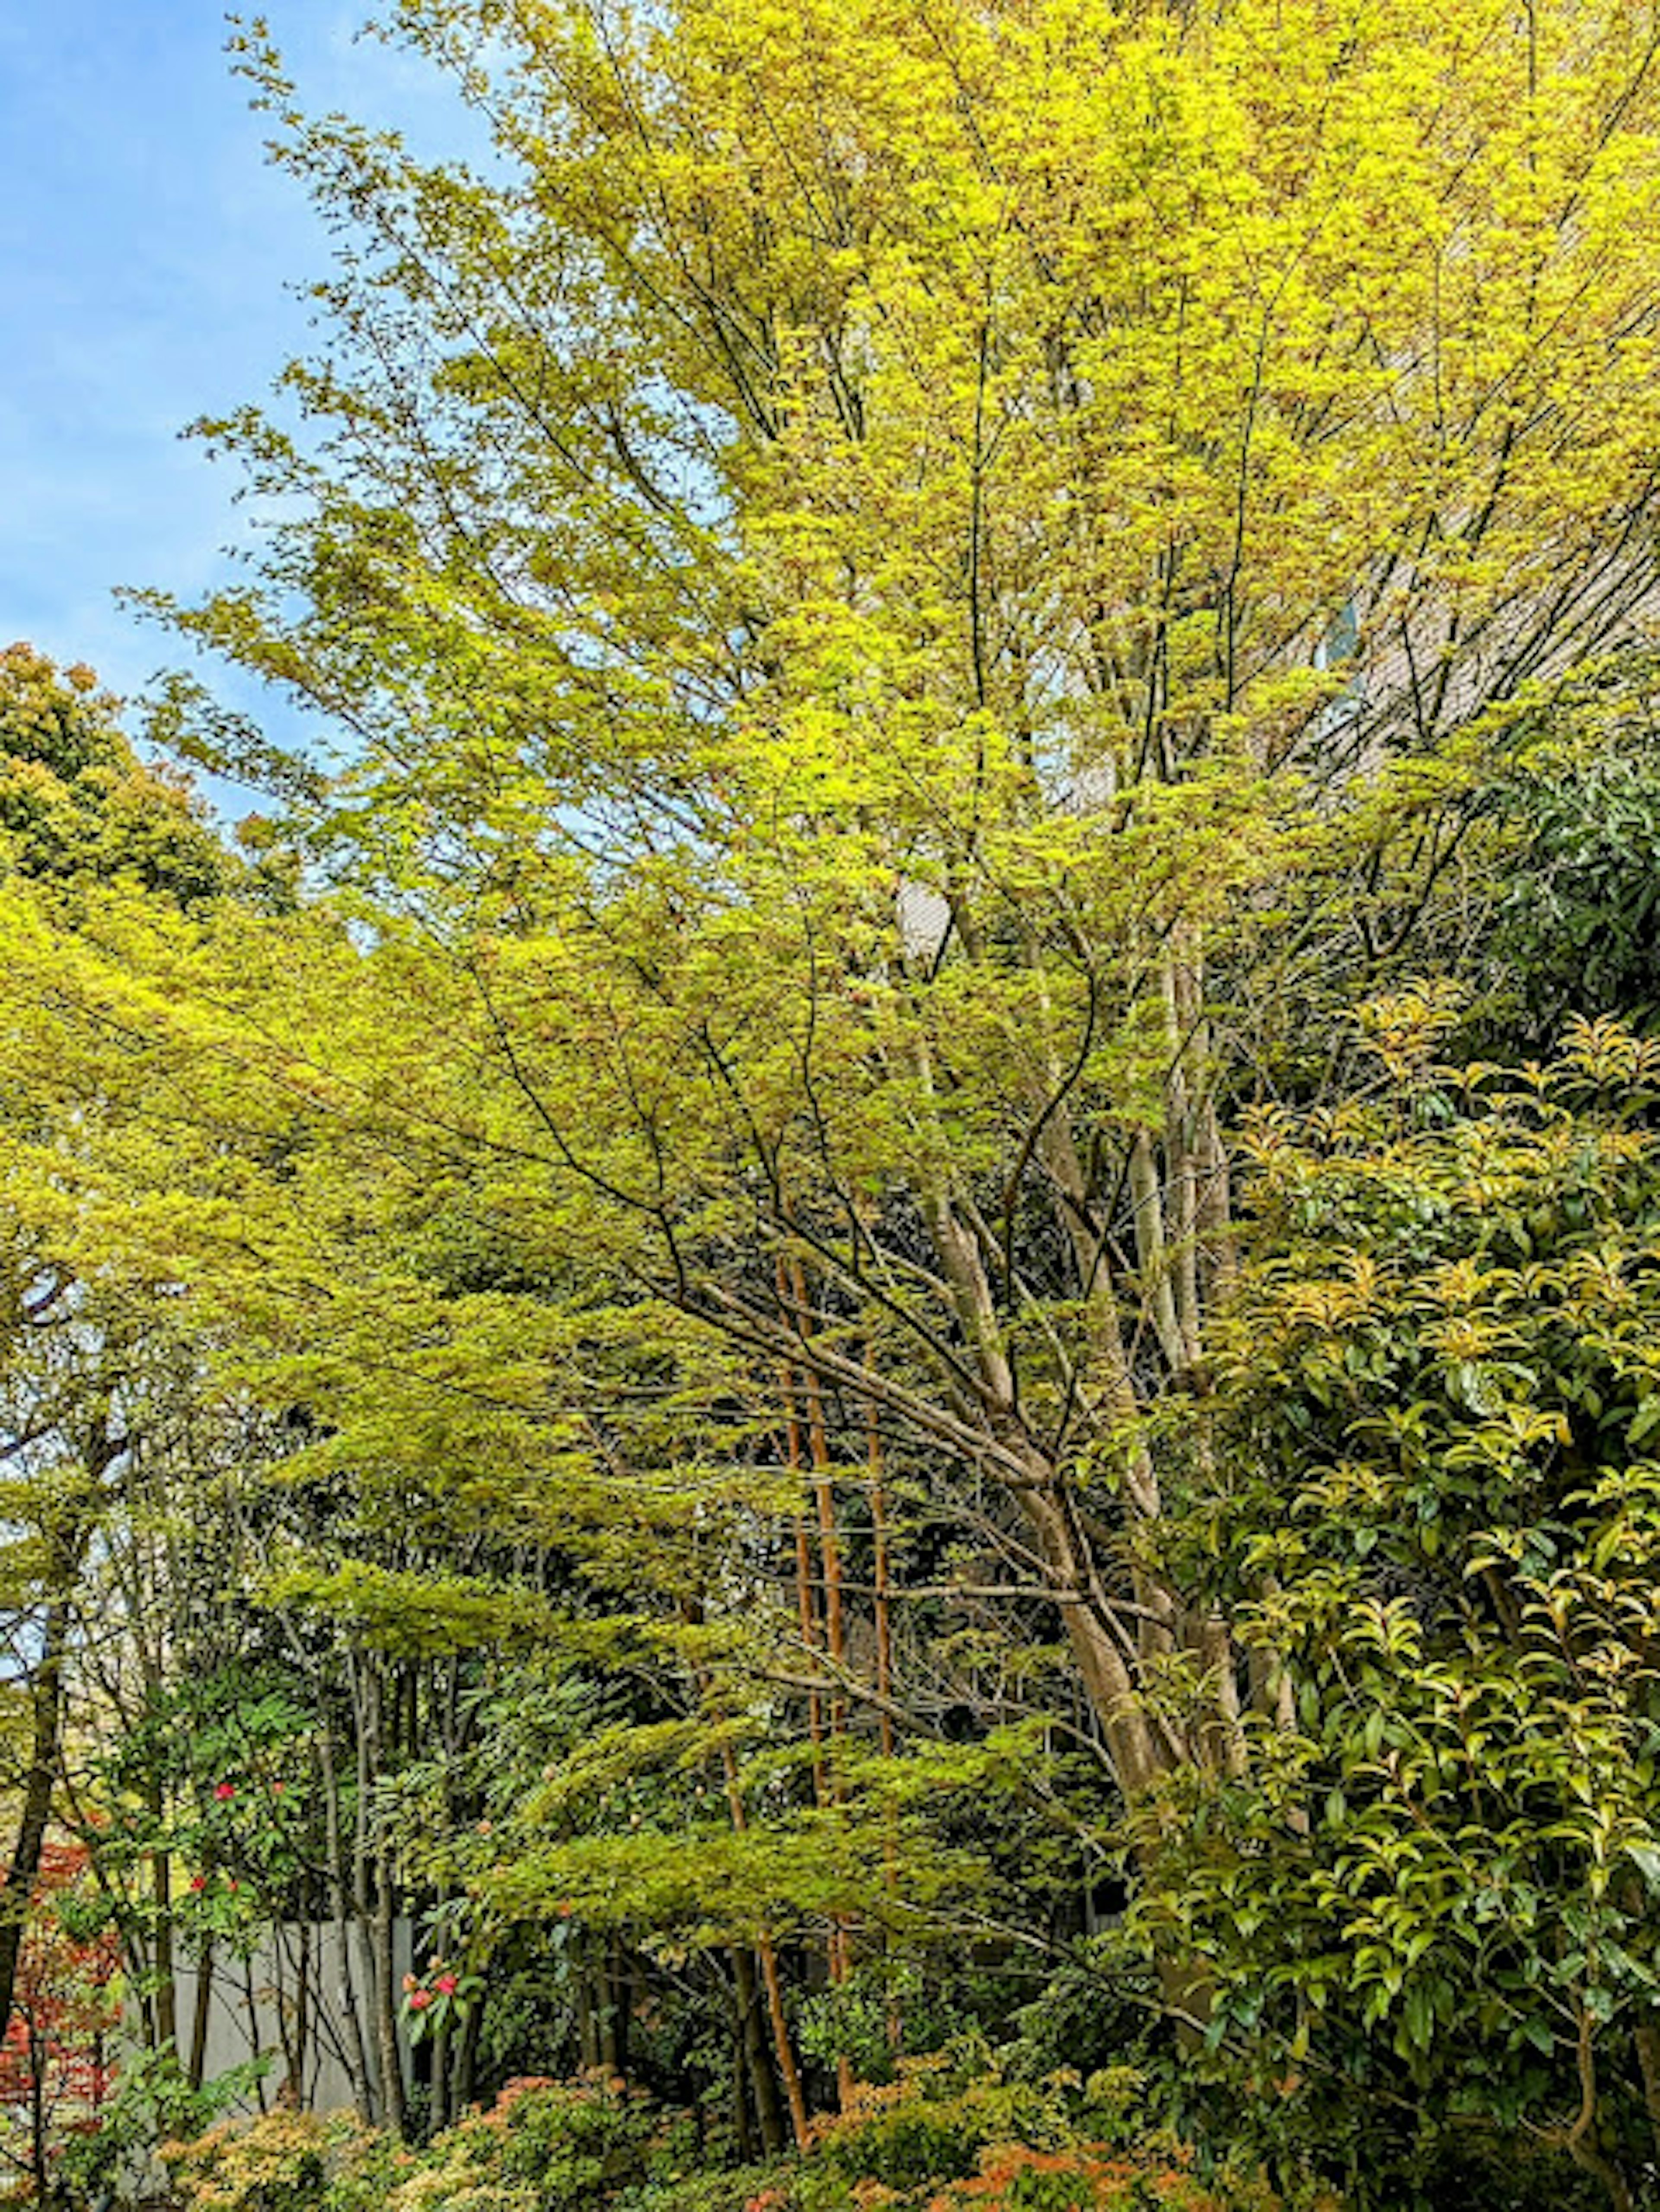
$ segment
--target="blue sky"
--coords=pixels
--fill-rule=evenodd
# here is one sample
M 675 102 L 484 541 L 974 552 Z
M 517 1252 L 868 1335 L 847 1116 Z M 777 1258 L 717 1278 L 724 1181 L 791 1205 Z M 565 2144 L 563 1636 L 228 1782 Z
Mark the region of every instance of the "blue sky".
M 161 586 L 189 599 L 228 573 L 221 550 L 246 526 L 231 501 L 236 477 L 178 434 L 192 418 L 263 396 L 285 359 L 307 343 L 306 309 L 285 288 L 323 273 L 326 241 L 301 194 L 263 161 L 264 118 L 252 113 L 222 52 L 228 27 L 218 0 L 0 0 L 0 644 L 23 636 L 61 660 L 88 659 L 112 690 L 131 695 L 184 647 L 116 608 L 110 593 L 118 584 Z M 449 97 L 405 58 L 353 38 L 360 10 L 338 0 L 269 0 L 265 9 L 307 106 L 442 131 Z M 234 678 L 216 687 L 285 738 L 295 734 L 288 714 Z

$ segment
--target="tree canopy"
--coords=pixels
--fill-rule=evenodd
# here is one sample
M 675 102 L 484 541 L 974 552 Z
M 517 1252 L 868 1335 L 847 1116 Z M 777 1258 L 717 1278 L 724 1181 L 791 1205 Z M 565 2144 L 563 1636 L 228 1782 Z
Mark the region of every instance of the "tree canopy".
M 381 33 L 448 73 L 492 134 L 475 167 L 423 164 L 397 136 L 306 115 L 262 27 L 234 41 L 277 144 L 337 228 L 314 349 L 259 409 L 201 426 L 275 510 L 248 584 L 156 615 L 315 708 L 333 757 L 286 761 L 177 679 L 155 726 L 192 760 L 263 778 L 280 808 L 233 859 L 173 781 L 137 763 L 88 678 L 13 649 L 0 688 L 5 910 L 24 1303 L 49 1281 L 94 1370 L 119 1346 L 124 1442 L 61 1598 L 86 1710 L 122 1723 L 78 1817 L 175 2049 L 174 1959 L 325 1921 L 356 1976 L 344 2057 L 362 2111 L 398 2130 L 453 2118 L 489 2072 L 539 1972 L 571 1999 L 567 2052 L 628 2072 L 630 2022 L 674 2022 L 657 2075 L 711 2099 L 710 2039 L 732 2046 L 734 2148 L 808 2142 L 812 2105 L 1043 1988 L 1093 2058 L 1135 2051 L 1192 2124 L 1197 2083 L 1232 2084 L 1235 2137 L 1380 2206 L 1506 2173 L 1509 2147 L 1541 2146 L 1542 2186 L 1633 2203 L 1660 2118 L 1648 1889 L 1656 1855 L 1647 1482 L 1652 1054 L 1645 926 L 1660 418 L 1656 29 L 1635 8 L 1229 0 L 1208 11 L 1070 0 L 672 9 L 404 0 Z M 397 1925 L 427 1915 L 400 1999 Z M 93 1663 L 100 1603 L 131 1654 Z

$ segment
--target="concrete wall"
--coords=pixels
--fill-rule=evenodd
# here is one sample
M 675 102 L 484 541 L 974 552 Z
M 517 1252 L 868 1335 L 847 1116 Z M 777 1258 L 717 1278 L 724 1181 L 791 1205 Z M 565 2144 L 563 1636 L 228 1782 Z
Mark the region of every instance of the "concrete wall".
M 215 1954 L 210 1973 L 204 2075 L 210 2080 L 264 2053 L 276 2053 L 262 2085 L 265 2104 L 287 2098 L 319 2113 L 350 2109 L 355 2101 L 346 2054 L 352 2047 L 348 2024 L 347 1979 L 333 1923 L 280 1926 L 248 1960 Z M 179 2041 L 185 2051 L 191 2045 L 199 1984 L 198 1970 L 186 1962 L 175 1971 Z M 372 2045 L 373 2034 L 358 1946 L 352 1942 L 349 1984 L 355 1990 L 363 2041 Z M 395 1981 L 409 1970 L 411 1954 L 410 1923 L 400 1919 L 393 1931 Z M 302 1975 L 305 1989 L 303 2041 L 301 1995 Z M 252 2110 L 262 2101 L 258 2094 L 246 2100 Z

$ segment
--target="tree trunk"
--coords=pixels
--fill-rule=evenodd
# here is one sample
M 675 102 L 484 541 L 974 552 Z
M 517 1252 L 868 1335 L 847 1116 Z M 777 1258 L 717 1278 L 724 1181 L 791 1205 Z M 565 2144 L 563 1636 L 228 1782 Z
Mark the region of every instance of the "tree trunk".
M 398 2019 L 394 1950 L 395 1882 L 392 1856 L 386 1841 L 384 1822 L 377 1813 L 369 1823 L 372 1896 L 373 2014 L 386 2124 L 400 2137 L 408 2135 L 408 2113 Z M 372 1662 L 360 1662 L 363 1690 L 359 1723 L 362 1737 L 361 1787 L 371 1788 L 380 1772 L 382 1694 L 381 1677 Z
M 40 1655 L 31 1681 L 31 1747 L 18 1828 L 0 1899 L 0 2034 L 9 2026 L 13 2014 L 19 1964 L 35 1881 L 39 1873 L 57 1777 L 63 1715 L 63 1675 L 70 1614 L 68 1601 L 59 1597 L 46 1607 Z
M 31 2175 L 37 2203 L 44 2212 L 48 2212 L 57 2199 L 51 2172 L 51 2154 L 46 2121 L 46 2069 L 49 2063 L 49 2046 L 33 2014 L 27 2024 L 29 2059 L 29 2106 L 31 2142 Z
M 204 1941 L 198 1958 L 196 1983 L 193 1998 L 191 2044 L 187 2064 L 187 2078 L 192 2089 L 198 2089 L 203 2086 L 211 2007 L 215 1965 L 214 1945 L 210 1937 Z
M 810 1365 L 806 1371 L 812 1486 L 816 1500 L 825 1650 L 834 1676 L 841 1678 L 847 1664 L 840 1536 L 836 1516 L 834 1472 L 828 1446 L 822 1382 Z M 840 1688 L 832 1691 L 829 1708 L 829 1792 L 821 1791 L 820 1802 L 839 1803 L 842 1798 L 842 1746 L 847 1727 L 847 1700 Z M 838 1915 L 831 1921 L 827 1948 L 827 1970 L 832 1987 L 844 1986 L 850 1976 L 850 1937 L 845 1921 Z M 849 2106 L 854 2085 L 853 2069 L 846 2054 L 838 2051 L 836 2061 L 838 2104 L 843 2111 Z M 799 1262 L 793 1262 L 791 1273 L 797 1312 L 806 1314 L 807 1304 L 804 1273 Z
M 401 2136 L 407 2131 L 407 2118 L 401 2053 L 398 2035 L 392 1936 L 392 1899 L 389 1868 L 370 1805 L 380 1759 L 380 1682 L 370 1656 L 347 1651 L 346 1668 L 354 1702 L 356 1739 L 357 1799 L 352 1859 L 354 1918 L 370 2028 L 366 2047 L 372 2056 L 380 2104 L 379 2120 Z
M 787 2140 L 787 2129 L 779 2101 L 775 2079 L 768 2052 L 760 2000 L 751 1954 L 742 1946 L 733 1947 L 735 2001 L 739 2019 L 739 2084 L 746 2064 L 764 2153 L 770 2157 L 783 2152 Z

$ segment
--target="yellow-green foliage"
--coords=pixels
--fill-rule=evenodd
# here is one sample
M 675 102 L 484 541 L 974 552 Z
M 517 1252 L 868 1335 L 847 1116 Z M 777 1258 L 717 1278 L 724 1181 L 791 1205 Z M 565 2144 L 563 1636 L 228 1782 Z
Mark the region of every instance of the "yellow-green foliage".
M 1116 0 L 684 0 L 676 7 L 407 0 L 389 33 L 460 64 L 501 160 L 474 173 L 425 170 L 394 137 L 303 121 L 258 29 L 244 40 L 295 167 L 362 246 L 316 298 L 326 337 L 286 382 L 307 417 L 306 449 L 252 413 L 220 426 L 282 518 L 265 580 L 182 618 L 197 637 L 322 701 L 356 748 L 319 846 L 351 891 L 283 925 L 82 887 L 75 938 L 38 884 L 0 884 L 7 1075 L 40 1109 L 5 1134 L 16 1182 L 61 1273 L 151 1292 L 230 1404 L 304 1418 L 284 1473 L 350 1503 L 352 1559 L 313 1559 L 279 1526 L 259 1588 L 363 1649 L 465 1654 L 535 1636 L 623 1648 L 611 1601 L 656 1619 L 676 1748 L 647 1725 L 600 1747 L 647 1787 L 601 1826 L 591 1766 L 551 1760 L 545 1856 L 492 1812 L 419 1874 L 523 1923 L 596 1892 L 595 1918 L 690 1934 L 844 1929 L 850 1837 L 871 1890 L 921 1894 L 912 1839 L 842 1748 L 900 1691 L 894 1766 L 921 1767 L 903 1698 L 935 1671 L 982 1676 L 928 1624 L 999 1616 L 1068 1647 L 1062 1700 L 1104 1759 L 1098 1812 L 1155 1798 L 1189 1827 L 1207 1793 L 1301 1755 L 1279 1709 L 1280 1606 L 1321 1599 L 1291 1557 L 1231 1589 L 1203 1538 L 1216 1451 L 1217 1317 L 1238 1273 L 1229 1111 L 1272 1062 L 1281 981 L 1468 942 L 1492 893 L 1463 856 L 1481 713 L 1612 634 L 1656 574 L 1660 78 L 1644 8 L 1570 0 L 1223 0 L 1201 9 Z M 882 1689 L 854 1542 L 879 1456 L 893 1478 L 905 1621 L 927 1663 Z M 1526 1393 L 1486 1375 L 1493 1322 L 1453 1297 L 1434 1325 L 1506 1420 L 1451 1439 L 1436 1476 L 1534 1450 Z M 818 1494 L 823 1638 L 792 1608 L 787 1540 L 817 1445 Z M 569 1623 L 494 1595 L 503 1554 L 569 1567 Z M 459 2189 L 491 2136 L 451 2136 L 395 2185 Z M 1179 2010 L 1195 2001 L 1193 1914 L 1152 1919 Z M 838 1650 L 830 1539 L 840 1513 L 856 1633 Z M 1332 1455 L 1333 1514 L 1397 1470 Z M 1274 1833 L 1302 1838 L 1315 1808 L 1292 1774 Z M 756 1742 L 792 1729 L 806 1755 L 768 1771 Z
M 118 702 L 98 690 L 93 672 L 80 664 L 62 671 L 24 643 L 0 649 L 0 872 L 87 883 L 125 872 L 173 898 L 198 899 L 226 888 L 238 872 L 230 856 L 202 818 L 201 805 L 179 776 L 141 763 L 113 720 Z
M 1442 818 L 1481 765 L 1440 750 L 1529 678 L 1608 640 L 1654 575 L 1659 86 L 1640 9 L 1554 0 L 1498 15 L 1482 0 L 1231 0 L 1202 9 L 1078 0 L 497 6 L 430 0 L 397 11 L 398 36 L 457 68 L 500 133 L 497 172 L 431 171 L 393 138 L 304 118 L 260 31 L 241 44 L 283 132 L 281 157 L 368 247 L 319 293 L 327 360 L 290 370 L 309 443 L 249 411 L 216 427 L 284 513 L 265 580 L 180 617 L 195 636 L 318 696 L 362 741 L 326 826 L 336 863 L 387 897 L 356 936 L 287 932 L 277 956 L 249 946 L 184 1058 L 230 1050 L 317 1117 L 274 1194 L 223 1193 L 212 1296 L 283 1339 L 287 1387 L 331 1429 L 315 1459 L 430 1474 L 456 1504 L 702 1608 L 745 1506 L 776 1499 L 778 1374 L 800 1358 L 928 1468 L 932 1493 L 973 1527 L 989 1486 L 1064 1611 L 1078 1676 L 1122 1789 L 1235 1754 L 1222 1622 L 1149 1539 L 1130 1576 L 1091 1530 L 1163 1517 L 1185 1465 L 1147 1443 L 1161 1401 L 1192 1412 L 1231 1260 L 1221 1109 L 1278 1019 L 1246 978 L 1335 963 L 1299 933 L 1314 877 L 1355 963 L 1492 896 Z M 454 1225 L 544 1289 L 537 1313 L 411 1281 Z M 778 1260 L 808 1267 L 807 1316 L 780 1314 Z M 1395 793 L 1339 835 L 1363 767 Z M 919 950 L 915 906 L 932 896 L 939 942 Z M 639 1522 L 684 1540 L 632 1557 Z

